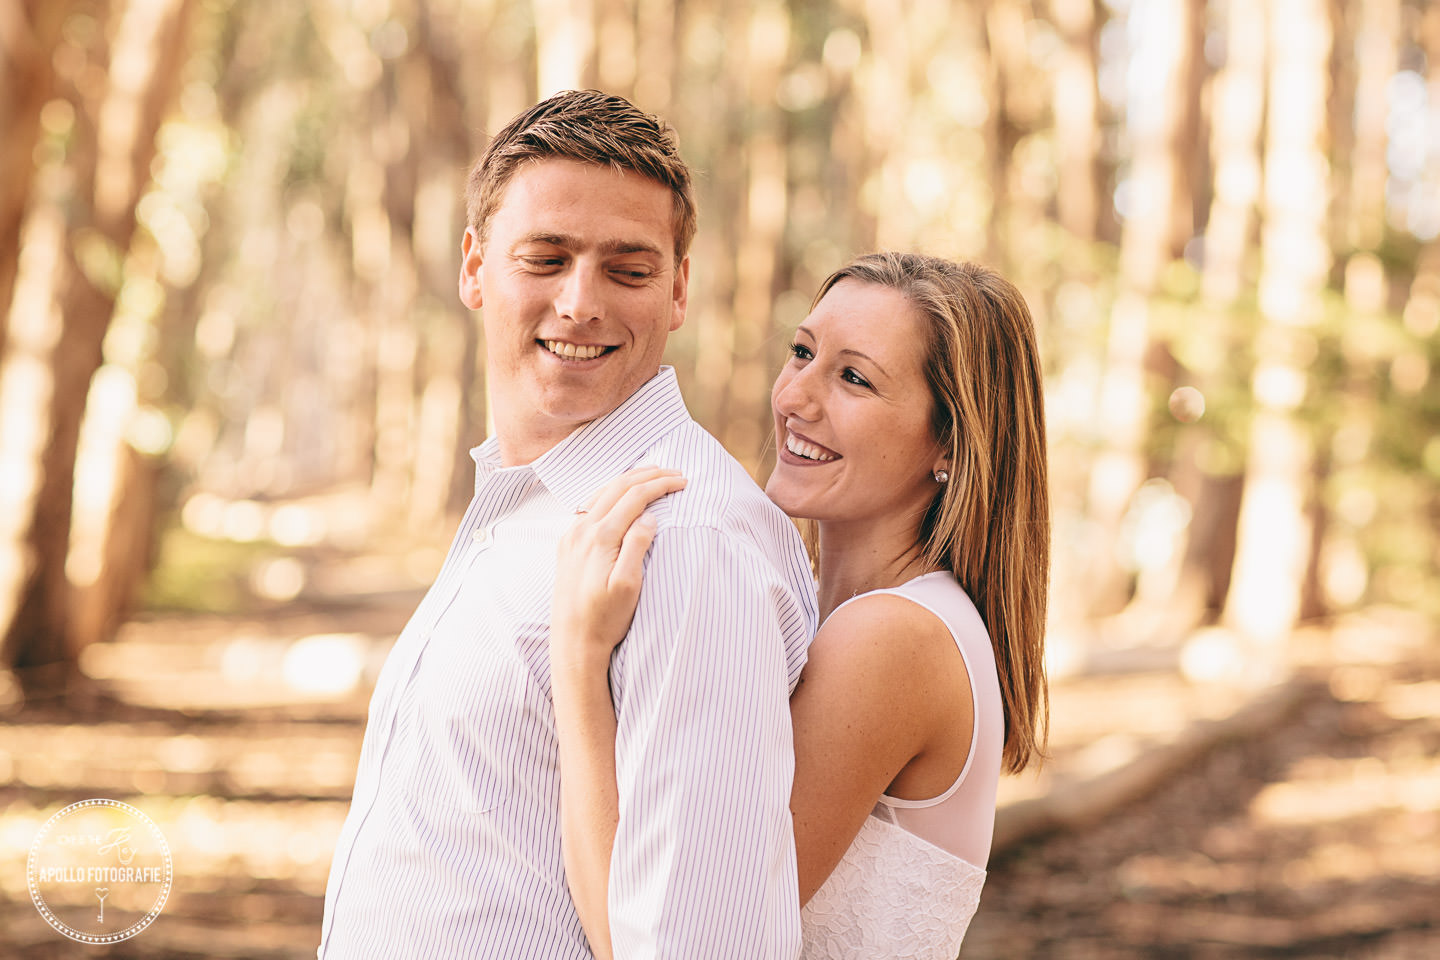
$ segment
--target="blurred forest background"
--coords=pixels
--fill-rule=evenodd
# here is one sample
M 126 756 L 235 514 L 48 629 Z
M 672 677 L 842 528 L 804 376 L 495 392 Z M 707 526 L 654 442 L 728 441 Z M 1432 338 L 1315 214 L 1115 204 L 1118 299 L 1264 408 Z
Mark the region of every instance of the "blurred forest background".
M 110 642 L 135 614 L 234 617 L 428 581 L 472 485 L 468 449 L 485 436 L 484 343 L 456 295 L 463 175 L 491 131 L 543 95 L 574 86 L 612 90 L 671 120 L 697 176 L 700 212 L 689 316 L 668 350 L 695 415 L 762 479 L 771 461 L 768 388 L 817 282 L 854 253 L 900 247 L 992 264 L 1021 287 L 1035 315 L 1046 362 L 1056 548 L 1050 641 L 1053 676 L 1077 675 L 1116 650 L 1165 650 L 1191 682 L 1262 683 L 1287 671 L 1298 627 L 1375 609 L 1433 624 L 1440 602 L 1440 7 L 1422 0 L 500 0 L 0 0 L 0 706 L 83 711 L 94 682 L 118 671 Z M 347 633 L 282 663 L 297 692 L 364 686 L 374 650 L 336 661 Z M 0 780 L 26 782 L 12 756 Z

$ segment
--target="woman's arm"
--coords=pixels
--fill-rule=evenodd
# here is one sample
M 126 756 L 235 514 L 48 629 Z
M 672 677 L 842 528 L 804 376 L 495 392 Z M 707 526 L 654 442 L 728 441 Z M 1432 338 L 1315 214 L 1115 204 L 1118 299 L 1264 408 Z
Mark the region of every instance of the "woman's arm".
M 611 958 L 607 901 L 609 865 L 618 818 L 615 760 L 616 723 L 609 691 L 607 661 L 588 667 L 579 662 L 564 666 L 556 664 L 552 655 L 552 694 L 558 734 L 561 771 L 560 807 L 562 847 L 567 883 L 593 953 L 600 960 Z
M 791 803 L 794 825 L 801 905 L 807 903 L 838 864 L 882 793 L 888 790 L 911 799 L 924 799 L 944 793 L 962 770 L 969 750 L 973 710 L 964 662 L 948 629 L 935 615 L 911 601 L 891 595 L 875 595 L 844 605 L 827 619 L 812 644 L 802 678 L 790 700 L 797 761 Z
M 655 520 L 642 512 L 653 500 L 684 487 L 685 479 L 672 471 L 649 467 L 630 471 L 605 486 L 560 544 L 552 611 L 550 645 L 552 695 L 558 733 L 561 770 L 561 813 L 562 847 L 568 885 L 594 955 L 601 960 L 612 957 L 607 903 L 609 867 L 618 818 L 615 758 L 616 721 L 608 680 L 610 654 L 628 631 L 638 601 L 644 557 L 656 533 Z

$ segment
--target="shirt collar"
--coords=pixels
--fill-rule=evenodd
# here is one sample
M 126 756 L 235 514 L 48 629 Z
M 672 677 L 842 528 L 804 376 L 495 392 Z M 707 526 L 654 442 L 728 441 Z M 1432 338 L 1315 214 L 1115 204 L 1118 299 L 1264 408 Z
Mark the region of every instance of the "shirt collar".
M 661 366 L 658 373 L 611 412 L 579 428 L 527 466 L 564 506 L 572 510 L 584 505 L 603 483 L 633 466 L 662 436 L 691 419 L 681 394 L 673 366 Z M 476 463 L 476 491 L 486 477 L 501 469 L 498 438 L 493 436 L 469 452 Z

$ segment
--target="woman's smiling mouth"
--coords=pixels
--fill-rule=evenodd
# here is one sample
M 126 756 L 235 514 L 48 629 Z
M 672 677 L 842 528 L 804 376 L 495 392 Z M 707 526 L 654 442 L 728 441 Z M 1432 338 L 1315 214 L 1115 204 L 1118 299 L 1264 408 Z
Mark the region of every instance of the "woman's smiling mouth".
M 828 462 L 839 458 L 839 455 L 792 433 L 787 432 L 785 443 L 785 449 L 800 458 L 816 462 Z

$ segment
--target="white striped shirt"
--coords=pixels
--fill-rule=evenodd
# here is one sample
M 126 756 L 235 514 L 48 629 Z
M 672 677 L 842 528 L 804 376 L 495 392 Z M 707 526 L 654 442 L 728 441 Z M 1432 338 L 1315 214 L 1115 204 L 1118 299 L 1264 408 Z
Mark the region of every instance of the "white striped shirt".
M 582 960 L 591 956 L 566 886 L 560 849 L 558 751 L 550 693 L 547 642 L 557 540 L 603 482 L 641 462 L 673 467 L 688 477 L 688 487 L 650 507 L 659 522 L 633 627 L 612 658 L 620 816 L 609 881 L 612 938 L 617 958 L 794 958 L 799 951 L 799 908 L 789 799 L 794 772 L 788 693 L 799 676 L 816 619 L 813 579 L 796 530 L 721 446 L 689 417 L 670 367 L 662 371 L 609 415 L 584 426 L 530 465 L 501 468 L 495 437 L 476 449 L 477 489 L 439 576 L 390 652 L 373 696 L 352 802 L 331 866 L 319 954 L 328 960 L 411 957 Z

